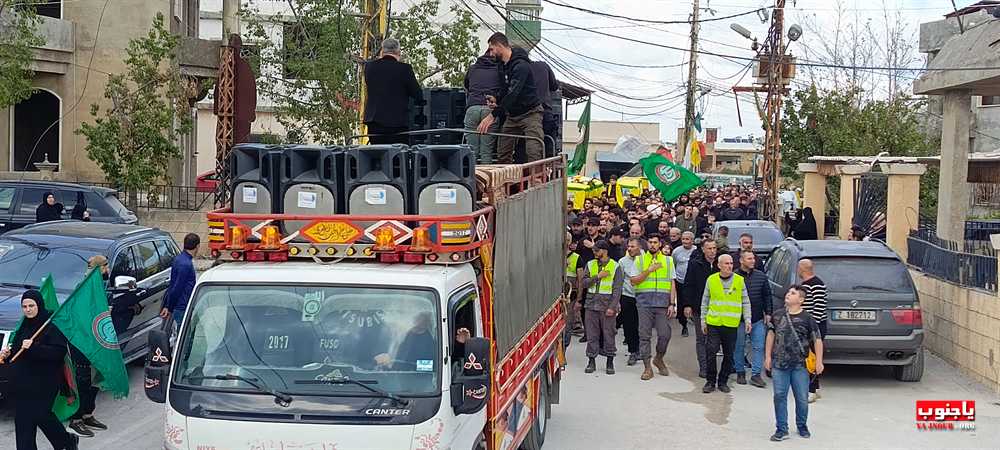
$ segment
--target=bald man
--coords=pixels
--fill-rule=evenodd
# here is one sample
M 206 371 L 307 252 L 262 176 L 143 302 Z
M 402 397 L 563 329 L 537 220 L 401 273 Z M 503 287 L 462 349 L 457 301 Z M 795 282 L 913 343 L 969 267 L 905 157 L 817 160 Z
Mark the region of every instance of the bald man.
M 821 336 L 824 338 L 827 333 L 827 289 L 825 283 L 814 273 L 814 263 L 809 259 L 801 259 L 798 265 L 798 274 L 801 284 L 805 290 L 805 299 L 803 303 L 804 310 L 809 313 L 816 322 L 819 328 Z M 808 401 L 811 403 L 820 398 L 819 389 L 819 375 L 811 378 Z
M 729 393 L 728 378 L 733 371 L 733 360 L 738 328 L 742 320 L 747 333 L 751 332 L 751 306 L 748 292 L 743 277 L 734 273 L 734 261 L 730 255 L 725 254 L 718 257 L 719 272 L 708 277 L 702 299 L 701 308 L 701 327 L 706 336 L 707 343 L 705 351 L 706 369 L 706 382 L 702 391 L 707 394 L 717 390 L 724 393 Z M 723 352 L 723 359 L 720 371 L 715 358 L 721 344 Z

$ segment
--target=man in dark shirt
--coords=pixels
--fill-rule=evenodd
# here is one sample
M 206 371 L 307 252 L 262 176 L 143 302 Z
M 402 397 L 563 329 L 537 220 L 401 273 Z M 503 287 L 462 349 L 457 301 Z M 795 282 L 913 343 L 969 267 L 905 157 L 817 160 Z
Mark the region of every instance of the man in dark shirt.
M 179 328 L 194 288 L 197 276 L 193 264 L 193 259 L 197 254 L 200 243 L 200 237 L 194 233 L 190 233 L 185 236 L 183 244 L 185 250 L 175 257 L 171 267 L 170 280 L 163 302 L 163 306 L 160 315 L 164 320 L 172 317 L 175 324 Z
M 422 99 L 422 92 L 411 66 L 401 61 L 401 51 L 398 39 L 388 38 L 382 42 L 382 58 L 369 62 L 364 66 L 364 76 L 367 94 L 365 103 L 364 120 L 369 134 L 378 135 L 370 138 L 371 144 L 408 144 L 409 136 L 397 134 L 409 131 L 408 109 L 409 97 L 417 100 Z
M 756 255 L 751 250 L 744 249 L 739 252 L 739 267 L 736 273 L 742 276 L 749 295 L 751 306 L 751 330 L 749 340 L 751 344 L 751 373 L 750 384 L 756 387 L 763 388 L 767 385 L 761 377 L 763 363 L 766 332 L 766 324 L 770 322 L 772 314 L 772 300 L 770 284 L 765 273 L 755 268 Z M 738 329 L 736 346 L 737 350 L 734 362 L 734 369 L 737 374 L 737 384 L 746 384 L 745 365 L 745 345 L 747 341 L 746 336 L 742 329 Z
M 725 209 L 721 212 L 721 220 L 743 220 L 746 218 L 746 214 L 744 210 L 740 206 L 740 201 L 738 197 L 734 197 L 730 200 L 729 207 Z
M 625 255 L 627 231 L 621 227 L 619 227 L 612 230 L 609 239 L 609 247 L 608 252 L 610 258 L 616 261 L 620 260 Z
M 422 312 L 417 315 L 413 328 L 407 334 L 397 350 L 394 366 L 396 370 L 433 371 L 433 365 L 437 357 L 438 344 L 434 334 L 432 333 L 433 321 L 429 312 Z
M 823 344 L 819 329 L 816 323 L 802 305 L 805 298 L 805 289 L 799 285 L 792 285 L 785 294 L 785 307 L 776 311 L 766 338 L 764 367 L 772 372 L 774 387 L 773 403 L 775 408 L 776 432 L 771 436 L 770 441 L 781 441 L 789 438 L 787 419 L 787 396 L 790 387 L 795 400 L 796 424 L 799 435 L 806 438 L 812 436 L 807 426 L 808 408 L 807 392 L 810 376 L 805 364 L 811 344 L 816 357 L 816 376 L 824 372 L 823 357 Z
M 532 73 L 535 81 L 537 94 L 541 102 L 543 109 L 543 131 L 545 136 L 552 137 L 552 140 L 546 139 L 545 144 L 546 156 L 554 155 L 554 140 L 560 136 L 560 126 L 561 122 L 560 117 L 553 109 L 550 103 L 553 93 L 559 89 L 559 84 L 554 73 L 549 65 L 543 61 L 532 61 L 531 64 Z
M 498 120 L 505 117 L 501 130 L 503 134 L 521 135 L 529 137 L 525 140 L 525 149 L 528 162 L 543 159 L 544 135 L 542 124 L 543 109 L 539 98 L 528 55 L 524 49 L 511 46 L 504 33 L 496 32 L 488 40 L 492 53 L 502 61 L 506 84 L 506 91 L 493 110 L 492 114 L 483 119 L 478 128 L 479 133 L 485 133 Z M 500 137 L 499 141 L 497 162 L 503 164 L 514 164 L 514 152 L 517 138 Z
M 486 116 L 491 114 L 491 109 L 488 105 L 488 96 L 495 98 L 499 96 L 503 85 L 503 77 L 495 58 L 491 51 L 487 49 L 486 53 L 478 58 L 476 62 L 469 68 L 465 76 L 463 84 L 467 92 L 464 125 L 466 129 L 471 130 L 476 128 Z M 486 134 L 468 133 L 466 138 L 468 143 L 476 153 L 478 162 L 484 164 L 491 164 L 495 157 L 496 136 Z M 486 132 L 496 133 L 499 128 L 498 123 L 494 123 Z
M 701 248 L 693 253 L 688 264 L 684 285 L 686 292 L 680 296 L 682 302 L 681 309 L 687 320 L 694 324 L 696 335 L 696 351 L 699 364 L 699 377 L 705 378 L 707 369 L 705 357 L 705 335 L 700 327 L 701 317 L 701 304 L 700 300 L 709 276 L 719 271 L 717 263 L 717 244 L 713 239 L 709 238 L 702 241 Z

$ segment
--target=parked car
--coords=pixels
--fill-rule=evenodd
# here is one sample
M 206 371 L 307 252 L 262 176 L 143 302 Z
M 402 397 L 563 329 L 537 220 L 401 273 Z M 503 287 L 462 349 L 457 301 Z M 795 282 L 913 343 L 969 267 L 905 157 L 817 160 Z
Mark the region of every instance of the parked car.
M 47 192 L 51 192 L 56 196 L 56 201 L 64 206 L 63 218 L 67 220 L 81 197 L 86 204 L 92 222 L 100 222 L 130 224 L 138 224 L 138 217 L 123 205 L 117 196 L 117 191 L 111 188 L 91 186 L 69 183 L 45 181 L 0 181 L 0 234 L 36 222 L 36 210 L 43 200 L 43 195 Z
M 924 361 L 922 346 L 924 334 L 918 294 L 905 264 L 895 252 L 879 241 L 862 242 L 858 241 L 820 240 L 798 241 L 788 238 L 775 249 L 766 269 L 771 284 L 775 307 L 783 306 L 785 294 L 791 284 L 798 283 L 797 274 L 798 262 L 803 259 L 813 260 L 816 275 L 827 285 L 828 321 L 828 333 L 824 340 L 824 363 L 830 364 L 891 366 L 896 379 L 903 381 L 919 381 L 922 377 Z
M 210 171 L 207 171 L 197 176 L 196 181 L 196 191 L 202 193 L 212 193 L 216 191 L 219 182 L 215 169 Z
M 5 347 L 12 337 L 11 332 L 21 317 L 20 298 L 26 289 L 37 288 L 44 276 L 52 274 L 58 300 L 63 302 L 83 278 L 87 269 L 87 260 L 94 255 L 103 255 L 109 260 L 110 280 L 116 286 L 109 286 L 110 307 L 128 295 L 138 295 L 141 308 L 118 338 L 124 359 L 129 362 L 146 356 L 147 332 L 162 325 L 158 315 L 169 280 L 170 266 L 179 249 L 169 234 L 157 229 L 131 225 L 73 221 L 66 220 L 29 225 L 0 236 L 0 340 Z M 6 366 L 0 365 L 0 399 L 8 383 Z M 134 281 L 135 289 L 127 288 Z
M 744 233 L 748 233 L 753 236 L 754 245 L 753 250 L 758 259 L 766 263 L 775 247 L 786 238 L 776 223 L 770 221 L 760 220 L 733 220 L 731 221 L 720 221 L 715 223 L 713 227 L 713 237 L 718 239 L 718 231 L 721 226 L 728 226 L 728 245 L 731 251 L 735 251 L 739 249 L 739 236 Z

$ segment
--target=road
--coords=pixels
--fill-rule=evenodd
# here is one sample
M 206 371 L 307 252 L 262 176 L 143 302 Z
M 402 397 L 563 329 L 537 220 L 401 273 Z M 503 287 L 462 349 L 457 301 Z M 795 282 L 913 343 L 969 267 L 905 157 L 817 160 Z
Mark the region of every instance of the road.
M 774 428 L 770 386 L 766 389 L 734 385 L 732 394 L 701 394 L 702 379 L 697 379 L 693 337 L 681 338 L 676 327 L 667 357 L 673 374 L 644 382 L 639 380 L 641 365 L 627 368 L 619 355 L 616 375 L 584 374 L 583 345 L 574 342 L 569 350 L 569 364 L 563 385 L 562 404 L 553 407 L 545 450 L 703 448 L 797 448 L 813 450 L 831 448 L 997 448 L 1000 441 L 1000 397 L 967 379 L 937 357 L 928 355 L 924 379 L 918 383 L 903 383 L 893 380 L 886 368 L 831 367 L 823 380 L 823 398 L 811 406 L 809 424 L 814 437 L 808 441 L 795 436 L 782 444 L 767 441 Z M 112 428 L 80 443 L 83 449 L 162 449 L 163 406 L 147 401 L 141 387 L 142 366 L 129 366 L 132 394 L 128 399 L 116 401 L 101 393 L 97 416 Z M 914 425 L 916 399 L 975 399 L 977 410 L 976 432 L 919 432 Z M 9 410 L 0 415 L 0 450 L 14 450 L 13 421 Z M 39 436 L 40 449 L 52 448 Z

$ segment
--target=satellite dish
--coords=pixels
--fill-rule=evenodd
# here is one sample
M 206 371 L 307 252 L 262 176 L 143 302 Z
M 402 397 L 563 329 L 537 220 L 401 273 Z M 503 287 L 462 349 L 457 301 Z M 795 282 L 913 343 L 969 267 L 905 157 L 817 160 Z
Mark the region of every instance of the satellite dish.
M 798 24 L 794 24 L 790 26 L 788 32 L 788 36 L 789 40 L 793 41 L 797 41 L 803 33 L 802 29 Z

